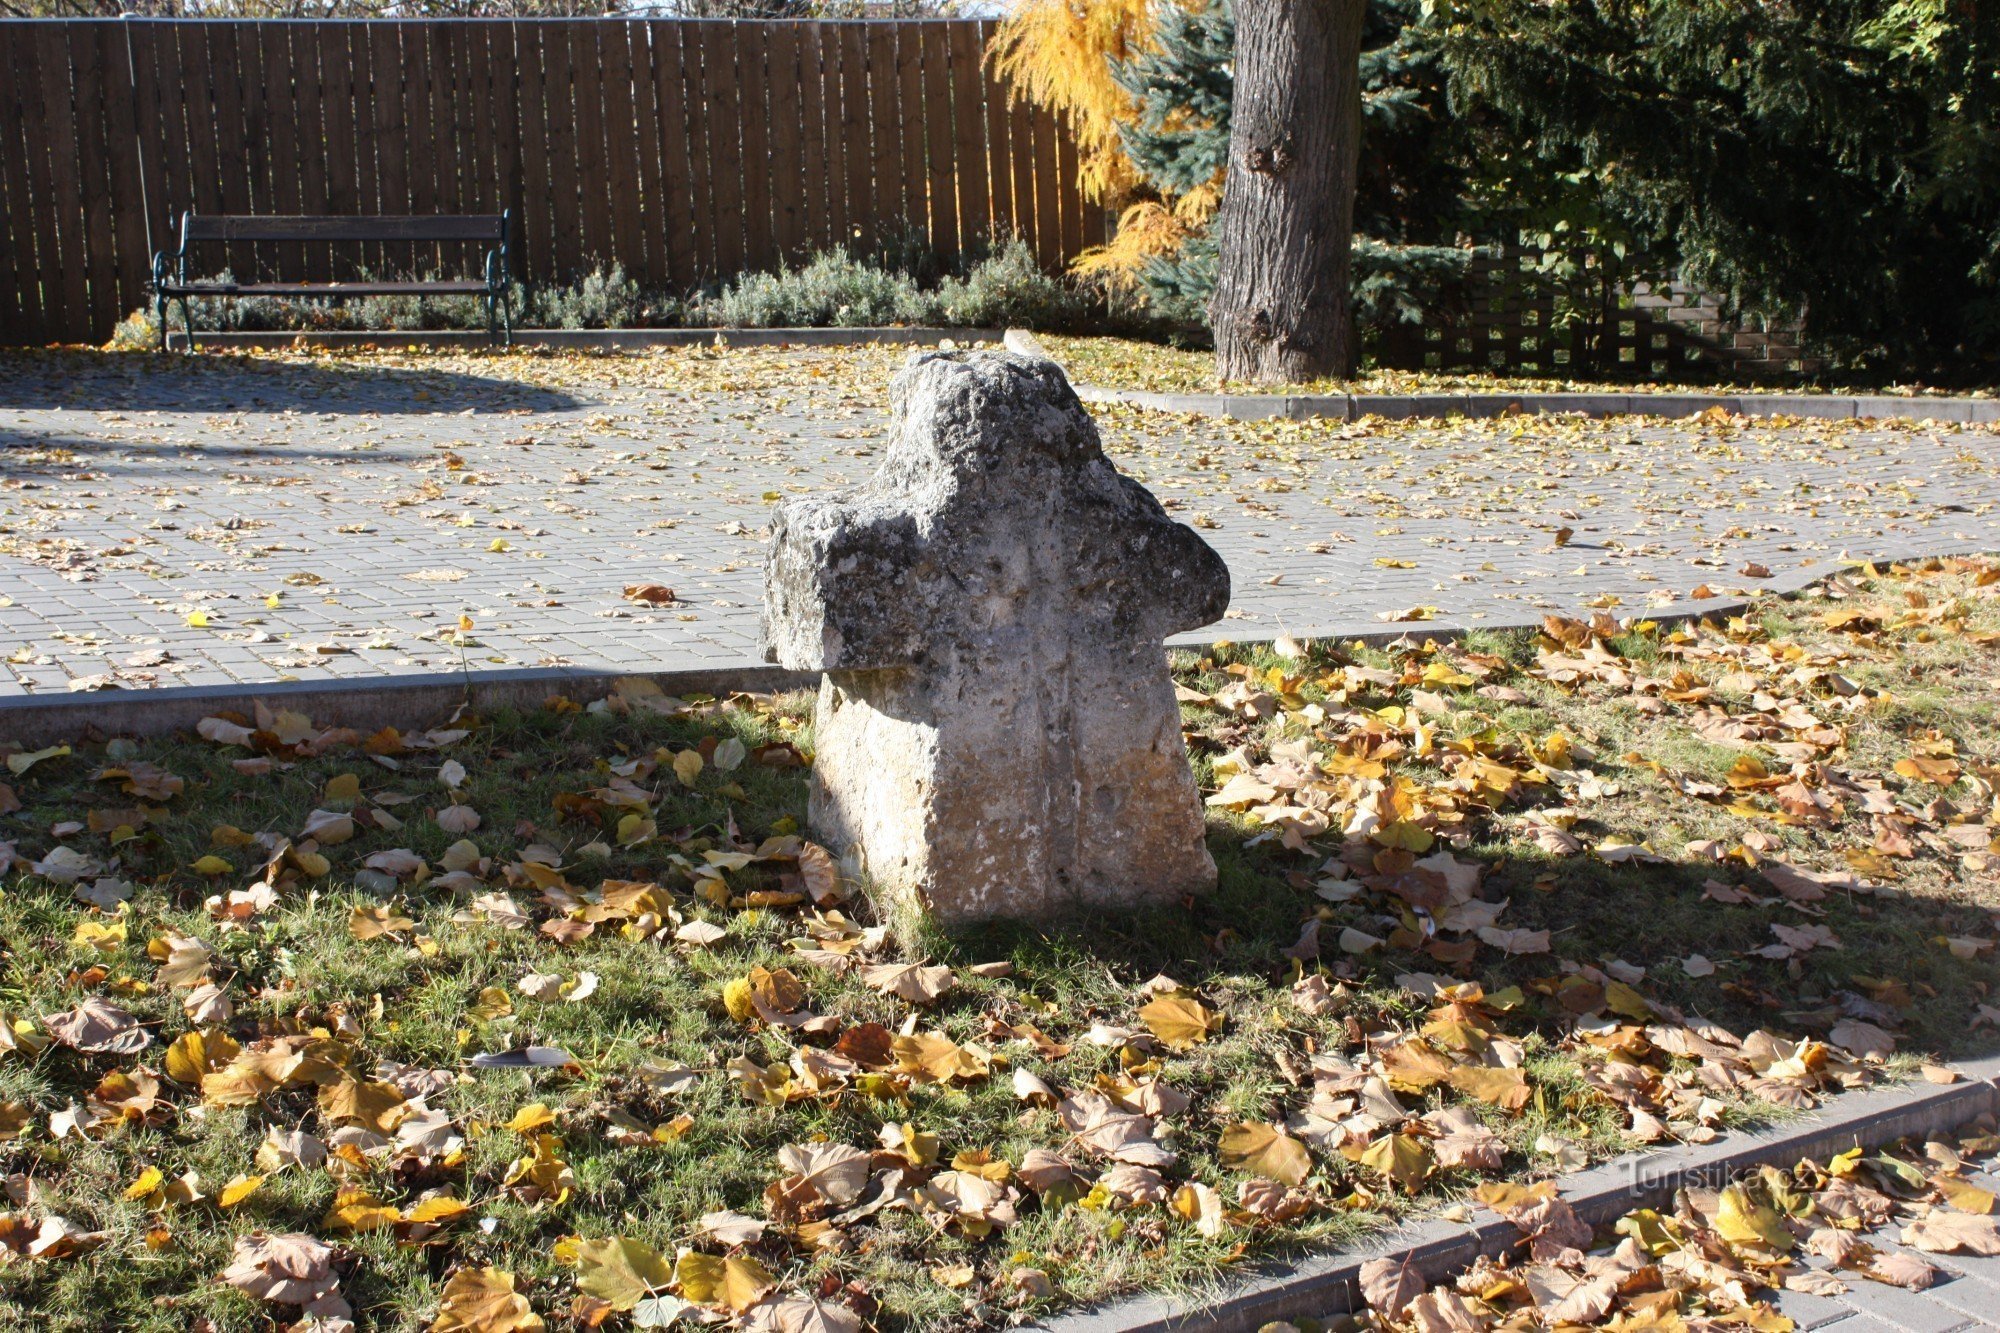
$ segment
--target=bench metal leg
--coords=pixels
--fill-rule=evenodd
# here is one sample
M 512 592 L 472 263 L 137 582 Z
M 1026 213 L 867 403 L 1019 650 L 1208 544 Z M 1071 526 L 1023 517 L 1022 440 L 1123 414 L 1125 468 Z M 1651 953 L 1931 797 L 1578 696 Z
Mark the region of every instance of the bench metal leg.
M 185 350 L 187 354 L 192 355 L 196 353 L 195 331 L 192 318 L 190 299 L 183 297 L 180 302 L 184 326 L 186 346 Z
M 162 294 L 156 293 L 155 304 L 156 323 L 158 330 L 158 351 L 163 352 L 168 351 L 168 299 Z

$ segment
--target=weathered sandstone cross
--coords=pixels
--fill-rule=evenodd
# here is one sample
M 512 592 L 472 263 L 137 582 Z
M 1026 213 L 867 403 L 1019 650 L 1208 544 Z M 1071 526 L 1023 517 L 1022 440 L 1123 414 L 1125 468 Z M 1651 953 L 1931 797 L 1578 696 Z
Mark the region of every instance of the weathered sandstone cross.
M 883 462 L 871 481 L 852 491 L 790 500 L 778 507 L 768 559 L 764 613 L 765 656 L 789 668 L 822 671 L 809 819 L 816 836 L 888 893 L 949 923 L 996 917 L 1031 918 L 1074 906 L 1126 907 L 1213 886 L 1215 876 L 1162 647 L 1165 636 L 1218 620 L 1229 602 L 1230 578 L 1222 558 L 1105 457 L 1092 421 L 1054 363 L 1002 353 L 932 353 L 914 356 L 892 385 L 893 426 Z

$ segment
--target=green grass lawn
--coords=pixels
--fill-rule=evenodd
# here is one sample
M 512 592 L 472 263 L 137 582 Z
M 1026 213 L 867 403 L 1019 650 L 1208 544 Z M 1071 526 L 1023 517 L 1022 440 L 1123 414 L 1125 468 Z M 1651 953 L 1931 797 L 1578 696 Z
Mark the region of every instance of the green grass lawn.
M 965 1328 L 1129 1289 L 1205 1285 L 1245 1257 L 1333 1243 L 1496 1178 L 1535 1179 L 1642 1142 L 1704 1138 L 1923 1061 L 1994 1048 L 1993 946 L 2000 903 L 2000 563 L 1957 561 L 1845 576 L 1830 595 L 1760 602 L 1751 618 L 1693 629 L 1551 621 L 1547 633 L 1372 650 L 1329 644 L 1184 655 L 1175 665 L 1222 882 L 1214 893 L 1152 914 L 896 936 L 804 838 L 809 697 L 658 701 L 631 687 L 606 706 L 429 720 L 371 737 L 323 731 L 298 716 L 223 719 L 204 736 L 10 755 L 0 967 L 0 1325 L 54 1329 L 261 1329 L 334 1287 L 363 1329 L 657 1324 L 685 1301 L 787 1327 Z M 254 1233 L 318 1237 L 284 1287 Z

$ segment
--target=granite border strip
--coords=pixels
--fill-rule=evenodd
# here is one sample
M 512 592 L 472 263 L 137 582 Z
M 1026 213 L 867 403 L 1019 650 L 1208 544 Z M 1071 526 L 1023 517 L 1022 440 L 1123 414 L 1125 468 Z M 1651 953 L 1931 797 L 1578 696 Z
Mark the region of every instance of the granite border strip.
M 405 729 L 446 718 L 462 705 L 481 712 L 501 708 L 535 709 L 555 695 L 586 703 L 606 696 L 619 679 L 638 677 L 650 681 L 667 694 L 725 696 L 733 692 L 772 692 L 817 688 L 818 674 L 790 671 L 746 660 L 717 666 L 653 672 L 579 668 L 541 668 L 417 674 L 348 680 L 283 682 L 22 696 L 0 700 L 0 738 L 31 747 L 74 741 L 87 734 L 148 737 L 193 730 L 202 719 L 228 710 L 250 716 L 257 704 L 304 713 L 322 726 L 344 726 L 371 733 L 387 725 Z
M 876 326 L 857 328 L 701 328 L 584 330 L 561 329 L 516 329 L 513 335 L 513 348 L 568 350 L 645 351 L 655 348 L 723 345 L 731 347 L 893 345 L 934 346 L 947 341 L 966 343 L 1001 341 L 1001 329 L 917 326 Z M 485 332 L 458 330 L 408 331 L 320 330 L 259 332 L 229 331 L 197 334 L 197 348 L 302 350 L 349 349 L 508 350 L 495 344 Z M 170 349 L 179 351 L 185 344 L 181 334 L 170 335 Z
M 1161 412 L 1186 413 L 1239 420 L 1318 419 L 1348 421 L 1368 417 L 1403 419 L 1552 414 L 1577 414 L 1593 418 L 1638 414 L 1674 420 L 1713 410 L 1750 417 L 1780 415 L 1826 419 L 1891 419 L 1978 424 L 2000 424 L 2000 398 L 1740 393 L 1695 394 L 1646 391 L 1310 395 L 1166 393 L 1077 384 L 1078 396 L 1086 403 L 1128 405 Z M 1018 354 L 1056 360 L 1030 331 L 1010 328 L 1004 333 L 1004 346 Z
M 817 673 L 786 671 L 750 658 L 711 666 L 656 671 L 566 667 L 413 674 L 326 681 L 296 681 L 0 697 L 0 738 L 33 748 L 94 734 L 149 737 L 191 730 L 203 718 L 228 710 L 250 715 L 257 703 L 301 711 L 320 723 L 373 731 L 383 726 L 408 727 L 466 705 L 478 710 L 537 707 L 554 694 L 588 703 L 609 693 L 614 682 L 627 676 L 648 679 L 666 693 L 723 696 L 736 691 L 771 692 L 817 688 Z M 1227 621 L 1166 640 L 1167 650 L 1199 651 L 1217 644 L 1256 645 L 1287 638 L 1303 643 L 1333 641 L 1379 647 L 1398 642 L 1453 642 L 1477 631 L 1506 632 L 1539 630 L 1544 613 L 1473 623 L 1415 621 L 1230 631 Z M 1732 595 L 1636 611 L 1625 619 L 1673 625 L 1744 614 L 1752 599 Z M 1758 594 L 1793 595 L 1870 556 L 1819 561 L 1774 577 L 1756 590 Z M 1959 551 L 1921 551 L 1871 557 L 1877 562 L 1947 557 L 1984 548 Z
M 647 678 L 668 695 L 705 694 L 718 697 L 740 691 L 768 692 L 818 688 L 818 673 L 788 671 L 748 658 L 712 666 L 657 671 L 564 667 L 421 673 L 363 678 L 0 696 L 0 738 L 31 747 L 74 740 L 88 733 L 149 737 L 191 730 L 202 719 L 227 710 L 250 715 L 257 704 L 303 712 L 321 724 L 374 731 L 383 726 L 408 727 L 466 705 L 478 710 L 537 707 L 556 694 L 586 703 L 605 696 L 618 678 Z M 1453 642 L 1476 630 L 1533 630 L 1543 623 L 1537 616 L 1468 625 L 1434 622 L 1403 622 L 1359 628 L 1335 626 L 1294 632 L 1258 628 L 1231 634 L 1223 623 L 1168 639 L 1167 650 L 1202 650 L 1221 643 L 1255 646 L 1287 637 L 1303 642 L 1334 641 L 1380 647 L 1395 642 Z M 1743 613 L 1747 599 L 1727 598 L 1650 611 L 1641 618 L 1665 625 Z M 1826 575 L 1824 569 L 1802 580 L 1802 587 Z
M 1606 1226 L 1634 1208 L 1663 1205 L 1682 1187 L 1716 1188 L 1762 1165 L 1790 1166 L 1805 1158 L 1821 1159 L 1858 1144 L 1867 1149 L 1903 1138 L 1943 1133 L 1983 1114 L 2000 1113 L 2000 1055 L 1957 1065 L 1963 1081 L 1949 1085 L 1895 1085 L 1836 1095 L 1819 1112 L 1761 1130 L 1727 1133 L 1711 1143 L 1629 1154 L 1561 1179 L 1563 1196 L 1591 1226 Z M 1521 1242 L 1519 1230 L 1482 1206 L 1466 1224 L 1436 1218 L 1400 1228 L 1356 1249 L 1308 1256 L 1283 1270 L 1268 1266 L 1209 1295 L 1145 1296 L 1054 1317 L 1037 1326 L 1046 1333 L 1253 1333 L 1267 1323 L 1350 1312 L 1360 1304 L 1360 1270 L 1365 1263 L 1385 1258 L 1408 1263 L 1430 1284 L 1444 1281 L 1482 1255 L 1497 1255 Z

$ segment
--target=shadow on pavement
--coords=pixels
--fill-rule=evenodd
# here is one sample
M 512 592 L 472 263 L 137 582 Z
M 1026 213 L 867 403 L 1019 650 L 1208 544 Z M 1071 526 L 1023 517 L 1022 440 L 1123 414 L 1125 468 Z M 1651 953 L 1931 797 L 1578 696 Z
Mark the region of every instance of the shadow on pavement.
M 243 353 L 183 355 L 62 349 L 10 349 L 0 352 L 0 408 L 43 410 L 217 412 L 415 415 L 449 413 L 497 414 L 564 411 L 588 405 L 585 399 L 496 373 L 489 376 L 457 369 L 399 366 L 349 359 L 295 360 Z

